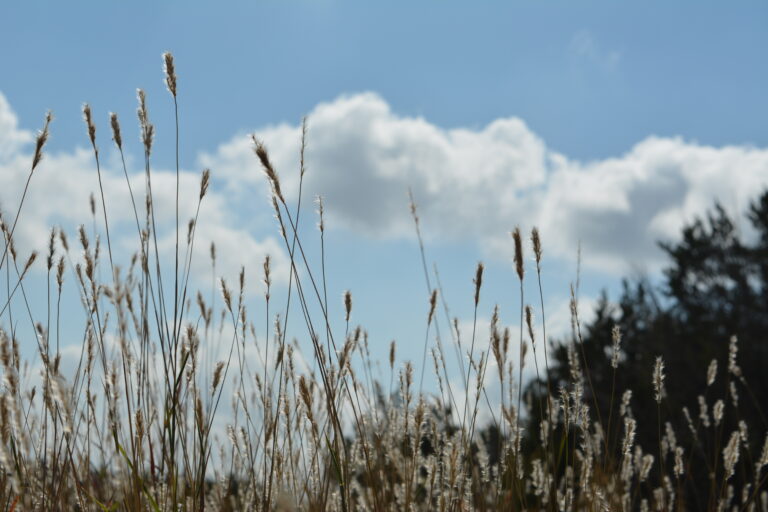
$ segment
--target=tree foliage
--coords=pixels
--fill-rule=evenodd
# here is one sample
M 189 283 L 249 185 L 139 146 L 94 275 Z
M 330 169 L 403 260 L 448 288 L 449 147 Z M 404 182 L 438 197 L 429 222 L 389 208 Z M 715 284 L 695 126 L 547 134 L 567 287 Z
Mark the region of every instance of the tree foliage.
M 661 429 L 669 422 L 691 458 L 689 464 L 713 469 L 713 460 L 704 460 L 704 450 L 696 450 L 697 441 L 720 452 L 728 436 L 743 420 L 748 427 L 750 452 L 758 457 L 768 424 L 766 417 L 768 410 L 768 326 L 768 194 L 767 190 L 749 206 L 745 222 L 737 223 L 719 203 L 703 217 L 684 227 L 679 241 L 659 243 L 669 259 L 660 283 L 654 284 L 647 278 L 624 279 L 622 292 L 617 302 L 613 304 L 604 293 L 598 303 L 594 320 L 581 327 L 581 344 L 577 337 L 555 344 L 551 354 L 550 376 L 552 389 L 571 389 L 573 377 L 569 363 L 569 345 L 582 365 L 585 403 L 599 410 L 609 447 L 618 456 L 623 430 L 617 411 L 623 390 L 632 389 L 631 409 L 637 421 L 637 441 L 646 453 L 658 453 Z M 660 422 L 652 384 L 652 373 L 657 356 L 662 356 L 666 366 L 666 394 L 660 405 Z M 706 496 L 712 483 L 705 470 L 694 479 L 689 479 L 688 496 Z M 615 373 L 611 365 L 613 326 L 618 326 L 622 334 L 620 356 Z M 713 403 L 724 400 L 725 410 L 722 422 L 716 428 L 711 418 Z M 704 429 L 700 424 L 700 395 L 707 404 L 712 428 Z M 707 386 L 707 370 L 713 358 L 719 361 L 717 376 L 712 385 Z M 702 437 L 694 441 L 683 410 L 686 406 Z M 540 414 L 537 406 L 530 409 L 530 429 L 538 429 Z M 535 381 L 527 390 L 536 401 L 546 387 Z M 734 335 L 738 351 L 729 370 L 729 353 Z

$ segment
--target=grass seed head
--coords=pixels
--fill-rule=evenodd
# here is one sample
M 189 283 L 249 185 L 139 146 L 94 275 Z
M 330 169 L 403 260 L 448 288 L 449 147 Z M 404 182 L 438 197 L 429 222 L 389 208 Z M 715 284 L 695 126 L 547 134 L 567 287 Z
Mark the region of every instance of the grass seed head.
M 437 293 L 439 292 L 435 288 L 432 292 L 430 299 L 430 307 L 428 317 L 428 325 L 430 325 L 432 321 L 436 306 Z
M 513 230 L 512 235 L 514 242 L 514 260 L 515 264 L 516 272 L 521 282 L 524 276 L 524 265 L 521 234 L 519 227 L 515 227 L 514 232 Z
M 212 391 L 215 391 L 220 383 L 223 369 L 225 365 L 223 361 L 219 361 L 216 365 L 213 373 L 212 384 Z
M 318 195 L 316 199 L 318 206 L 319 223 L 318 224 L 319 231 L 323 234 L 325 226 L 324 219 L 324 207 L 323 200 L 322 196 Z
M 537 269 L 540 265 L 542 255 L 542 251 L 540 237 L 539 232 L 537 227 L 533 227 L 531 234 L 531 238 L 535 257 L 537 265 Z
M 612 340 L 613 346 L 611 362 L 611 367 L 615 370 L 618 366 L 621 340 L 622 336 L 621 331 L 618 325 L 614 325 L 612 329 Z
M 32 171 L 37 167 L 41 160 L 43 155 L 42 151 L 49 137 L 49 125 L 53 118 L 51 111 L 48 111 L 45 118 L 45 123 L 43 129 L 37 134 L 35 149 L 32 166 Z
M 660 355 L 656 359 L 653 374 L 654 398 L 658 404 L 661 400 L 665 393 L 664 388 L 664 364 L 663 359 Z
M 210 169 L 205 168 L 202 173 L 200 189 L 199 197 L 200 201 L 206 195 L 210 182 Z
M 113 136 L 113 140 L 117 146 L 119 150 L 122 150 L 122 140 L 120 127 L 118 117 L 116 113 L 112 112 L 109 114 L 110 118 L 110 123 L 112 131 Z
M 22 272 L 22 277 L 27 272 L 32 265 L 36 259 L 38 254 L 35 250 L 30 255 L 26 263 Z
M 224 301 L 227 308 L 232 313 L 232 300 L 231 293 L 227 286 L 225 279 L 222 277 L 220 280 L 221 289 Z
M 257 139 L 255 135 L 252 135 L 252 140 L 254 144 L 254 150 L 261 163 L 265 173 L 267 176 L 272 186 L 274 193 L 281 202 L 285 203 L 281 190 L 279 178 L 271 162 L 267 151 L 263 143 Z
M 137 113 L 140 125 L 141 135 L 141 140 L 144 146 L 146 155 L 151 154 L 154 132 L 154 126 L 150 123 L 146 103 L 146 93 L 141 89 L 137 89 L 137 96 L 139 104 L 137 111 Z
M 46 263 L 47 271 L 48 269 L 49 273 L 52 268 L 55 254 L 55 229 L 52 228 L 49 235 L 48 252 Z
M 171 93 L 175 99 L 177 95 L 177 79 L 175 70 L 174 61 L 173 55 L 169 52 L 165 52 L 163 55 L 164 65 L 164 69 L 166 77 L 165 80 L 166 85 L 170 93 Z
M 482 285 L 482 281 L 484 269 L 484 266 L 482 262 L 478 262 L 475 278 L 473 280 L 475 287 L 475 293 L 474 298 L 475 308 L 478 305 L 480 296 L 480 290 Z
M 352 298 L 351 293 L 348 289 L 344 294 L 344 303 L 346 315 L 346 317 L 345 321 L 349 323 L 352 307 Z
M 723 478 L 726 480 L 730 479 L 733 475 L 734 469 L 739 458 L 740 438 L 740 432 L 737 430 L 732 433 L 726 446 L 723 450 L 723 465 L 725 473 Z
M 93 122 L 92 113 L 89 103 L 85 103 L 82 108 L 84 119 L 87 125 L 88 135 L 94 149 L 97 153 L 95 141 L 96 128 Z
M 59 292 L 61 292 L 63 281 L 64 270 L 65 270 L 64 258 L 65 257 L 61 256 L 58 261 L 56 278 Z
M 730 337 L 729 344 L 728 372 L 737 377 L 741 377 L 741 370 L 737 363 L 738 345 L 738 340 L 735 335 Z
M 525 305 L 525 319 L 528 331 L 532 344 L 535 348 L 535 335 L 533 325 L 533 313 L 531 305 Z

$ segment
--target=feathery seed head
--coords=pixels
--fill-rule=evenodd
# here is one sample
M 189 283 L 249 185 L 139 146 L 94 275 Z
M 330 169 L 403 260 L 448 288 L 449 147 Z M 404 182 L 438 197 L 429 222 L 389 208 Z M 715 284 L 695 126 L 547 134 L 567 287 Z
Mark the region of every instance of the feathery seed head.
M 438 292 L 436 288 L 432 292 L 430 299 L 430 307 L 428 317 L 428 325 L 430 325 L 435 311 L 437 295 Z
M 739 430 L 739 434 L 742 442 L 746 447 L 748 444 L 748 428 L 746 423 L 744 420 L 740 420 L 738 424 Z
M 318 226 L 320 232 L 323 233 L 324 231 L 324 207 L 323 200 L 322 196 L 318 195 L 317 194 L 316 199 L 318 206 L 319 223 Z
M 210 169 L 204 169 L 202 174 L 199 198 L 201 200 L 206 194 L 209 186 L 210 180 Z
M 658 356 L 655 363 L 653 374 L 654 398 L 657 403 L 661 403 L 660 402 L 665 393 L 664 390 L 664 363 L 662 357 Z
M 53 261 L 55 253 L 55 233 L 56 233 L 54 228 L 52 228 L 49 237 L 48 252 L 47 261 L 46 259 L 47 270 L 50 271 L 53 266 Z
M 212 391 L 216 390 L 220 382 L 222 374 L 224 367 L 224 361 L 219 361 L 216 365 L 213 373 L 212 384 Z
M 503 380 L 503 356 L 501 346 L 501 335 L 498 328 L 499 313 L 499 309 L 498 305 L 495 305 L 491 318 L 490 330 L 491 344 L 491 348 L 494 356 L 497 362 L 497 365 L 500 370 L 500 375 Z
M 704 427 L 709 427 L 710 423 L 707 403 L 703 395 L 699 395 L 698 400 L 700 412 L 699 413 L 699 417 Z
M 614 325 L 612 329 L 612 334 L 613 350 L 612 354 L 611 363 L 612 368 L 616 369 L 618 366 L 619 355 L 621 339 L 622 338 L 621 331 L 618 325 Z
M 542 251 L 539 232 L 537 227 L 533 227 L 531 237 L 534 253 L 537 265 L 537 269 L 540 265 L 542 255 Z
M 724 476 L 725 480 L 730 479 L 733 474 L 735 466 L 739 458 L 740 438 L 740 434 L 738 430 L 735 430 L 732 434 L 727 445 L 723 450 L 723 465 L 725 473 Z
M 141 89 L 137 89 L 137 94 L 139 105 L 137 110 L 137 114 L 140 122 L 141 138 L 143 144 L 145 148 L 145 152 L 148 156 L 151 152 L 154 132 L 154 126 L 149 122 L 148 111 L 146 105 L 146 93 Z
M 205 424 L 205 419 L 202 401 L 198 395 L 195 399 L 195 421 L 198 431 L 203 432 Z
M 730 337 L 729 344 L 729 353 L 728 368 L 728 372 L 737 377 L 741 376 L 741 370 L 737 363 L 738 345 L 738 341 L 736 335 Z
M 63 281 L 63 276 L 65 267 L 64 262 L 64 258 L 65 257 L 61 256 L 58 261 L 56 278 L 59 292 L 61 292 Z
M 84 225 L 81 224 L 78 228 L 79 239 L 82 247 L 83 247 L 83 250 L 87 252 L 89 248 L 89 240 L 85 231 Z
M 525 319 L 528 331 L 532 344 L 535 349 L 535 336 L 533 326 L 533 313 L 531 305 L 525 305 Z
M 122 140 L 120 127 L 118 117 L 116 113 L 112 112 L 109 114 L 110 118 L 110 122 L 113 136 L 113 140 L 119 149 L 122 150 Z
M 136 436 L 139 441 L 143 438 L 145 431 L 145 427 L 142 410 L 140 408 L 135 414 L 135 418 Z
M 267 176 L 272 186 L 274 192 L 278 199 L 283 203 L 285 203 L 282 193 L 278 176 L 270 160 L 266 149 L 263 143 L 256 138 L 255 134 L 251 137 L 254 144 L 254 150 L 261 163 L 265 173 Z
M 479 304 L 480 290 L 482 285 L 482 281 L 484 266 L 482 262 L 478 262 L 475 278 L 472 280 L 475 285 L 475 293 L 474 298 L 475 308 Z
M 220 282 L 222 293 L 227 309 L 232 313 L 231 293 L 227 286 L 225 279 L 220 277 Z
M 654 456 L 650 454 L 647 454 L 642 457 L 640 463 L 639 479 L 641 483 L 646 480 L 655 460 Z
M 94 149 L 96 151 L 95 141 L 95 137 L 96 129 L 92 117 L 92 112 L 90 107 L 88 103 L 85 103 L 82 108 L 84 119 L 87 125 L 88 135 Z
M 194 218 L 190 218 L 188 222 L 187 239 L 187 244 L 191 246 L 193 232 L 194 232 L 195 223 L 195 219 Z
M 406 389 L 409 389 L 411 387 L 413 380 L 413 367 L 410 361 L 408 361 L 405 365 L 405 379 Z
M 66 235 L 64 231 L 60 228 L 58 231 L 60 241 L 66 253 L 69 251 L 68 240 Z
M 271 260 L 270 255 L 266 255 L 263 263 L 264 279 L 264 283 L 266 287 L 265 294 L 266 299 L 268 302 L 270 297 L 271 279 Z
M 673 470 L 676 478 L 680 478 L 684 472 L 683 454 L 684 452 L 682 446 L 676 446 L 674 454 L 674 466 Z
M 516 270 L 518 276 L 521 281 L 523 280 L 524 272 L 524 266 L 521 235 L 519 227 L 515 227 L 514 232 L 513 230 L 512 235 L 514 242 L 514 247 L 515 251 L 514 258 Z
M 707 374 L 707 387 L 711 386 L 714 382 L 716 378 L 718 365 L 717 359 L 713 358 L 708 367 Z
M 26 263 L 22 272 L 22 275 L 26 273 L 32 265 L 36 259 L 38 254 L 36 251 L 33 251 L 29 257 Z
M 32 166 L 32 170 L 34 170 L 42 159 L 42 151 L 48 139 L 49 135 L 49 125 L 53 118 L 51 111 L 48 111 L 45 118 L 45 123 L 43 128 L 38 134 L 36 139 L 36 143 Z
M 307 410 L 307 415 L 312 415 L 313 405 L 313 397 L 306 379 L 304 375 L 299 376 L 299 389 L 301 398 L 304 403 Z
M 717 400 L 713 407 L 713 415 L 714 423 L 716 427 L 718 426 L 723 417 L 724 409 L 725 404 L 724 404 L 723 400 Z
M 622 445 L 623 447 L 622 451 L 625 457 L 630 456 L 631 451 L 634 441 L 635 434 L 636 422 L 633 418 L 625 417 L 624 423 L 625 427 L 625 435 L 624 440 Z
M 352 298 L 351 293 L 348 289 L 344 294 L 344 303 L 346 315 L 346 322 L 349 322 L 351 312 L 352 308 Z
M 175 71 L 173 55 L 169 52 L 165 52 L 163 55 L 164 65 L 164 69 L 166 77 L 165 81 L 168 89 L 175 99 L 177 95 L 177 79 Z

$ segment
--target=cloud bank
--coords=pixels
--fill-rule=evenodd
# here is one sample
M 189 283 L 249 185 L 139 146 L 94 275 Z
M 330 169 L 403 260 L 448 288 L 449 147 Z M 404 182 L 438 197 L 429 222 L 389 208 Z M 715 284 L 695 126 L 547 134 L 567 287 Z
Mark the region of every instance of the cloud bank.
M 413 237 L 406 192 L 410 186 L 418 205 L 425 235 L 432 240 L 475 244 L 488 257 L 509 258 L 511 249 L 509 232 L 516 224 L 525 229 L 540 227 L 547 256 L 572 261 L 580 242 L 585 266 L 617 275 L 633 267 L 655 271 L 664 260 L 656 241 L 674 239 L 683 224 L 704 213 L 718 199 L 731 213 L 742 212 L 753 198 L 768 185 L 768 149 L 743 146 L 709 147 L 679 138 L 648 137 L 620 156 L 587 162 L 576 161 L 552 149 L 519 118 L 500 118 L 479 129 L 439 127 L 423 118 L 397 115 L 384 99 L 372 92 L 345 96 L 318 105 L 309 113 L 304 196 L 323 195 L 330 229 L 341 228 L 363 237 L 396 238 Z M 267 185 L 252 151 L 248 134 L 234 136 L 215 151 L 198 155 L 199 168 L 211 167 L 215 188 L 204 206 L 200 247 L 207 251 L 207 240 L 216 239 L 222 246 L 223 265 L 256 267 L 265 253 L 283 254 L 270 217 L 252 215 L 256 197 L 260 214 L 266 212 Z M 66 153 L 47 155 L 24 212 L 23 236 L 41 246 L 53 218 L 80 223 L 89 218 L 87 196 L 96 186 L 91 151 L 76 149 Z M 7 212 L 25 178 L 31 156 L 31 134 L 18 128 L 15 113 L 0 94 L 0 202 Z M 265 142 L 289 198 L 296 199 L 301 131 L 299 123 L 276 125 L 257 130 L 257 136 Z M 124 206 L 109 212 L 117 222 L 131 223 L 125 182 L 117 165 L 107 163 L 106 194 Z M 158 170 L 156 192 L 167 210 L 158 214 L 170 219 L 175 178 L 169 171 Z M 182 173 L 182 195 L 196 198 L 198 172 Z M 131 180 L 143 191 L 143 179 L 138 171 Z M 192 216 L 191 204 L 181 219 Z
M 679 138 L 648 137 L 620 156 L 582 163 L 553 150 L 519 118 L 502 118 L 478 129 L 443 129 L 422 118 L 397 115 L 377 94 L 367 93 L 342 97 L 319 105 L 310 113 L 304 191 L 323 195 L 332 226 L 339 226 L 368 237 L 410 237 L 414 230 L 408 214 L 407 188 L 411 187 L 418 203 L 425 233 L 433 239 L 475 243 L 489 256 L 509 257 L 511 244 L 508 233 L 517 224 L 524 228 L 539 225 L 548 255 L 572 260 L 581 241 L 586 266 L 616 274 L 632 269 L 656 270 L 664 259 L 655 242 L 675 238 L 683 224 L 704 213 L 717 199 L 732 213 L 742 212 L 755 195 L 768 186 L 768 149 L 743 146 L 709 147 Z M 236 137 L 213 153 L 201 156 L 202 161 L 223 175 L 235 193 L 244 181 L 255 187 L 264 186 L 246 137 Z M 296 190 L 300 133 L 299 125 L 281 125 L 260 130 L 257 135 L 264 140 L 289 192 Z
M 80 245 L 75 243 L 77 227 L 82 224 L 91 237 L 93 223 L 90 208 L 90 194 L 95 193 L 96 211 L 95 223 L 98 227 L 106 261 L 106 242 L 103 232 L 103 217 L 98 178 L 92 150 L 83 147 L 57 153 L 44 152 L 43 160 L 34 172 L 14 237 L 21 258 L 26 259 L 30 250 L 45 251 L 51 227 L 60 226 L 69 235 L 71 248 L 76 256 Z M 198 278 L 197 285 L 208 286 L 211 282 L 210 245 L 216 243 L 217 276 L 224 275 L 233 284 L 242 265 L 253 272 L 260 268 L 265 256 L 269 254 L 273 259 L 273 279 L 277 282 L 287 281 L 289 266 L 276 231 L 255 233 L 250 224 L 243 221 L 244 213 L 227 197 L 227 193 L 214 186 L 210 188 L 202 203 L 196 233 L 192 275 Z M 126 180 L 119 157 L 112 149 L 111 135 L 104 124 L 97 128 L 97 140 L 102 156 L 102 180 L 113 248 L 117 264 L 127 266 L 131 254 L 139 249 L 136 221 Z M 0 93 L 0 208 L 9 226 L 13 222 L 30 168 L 34 146 L 32 133 L 18 129 L 18 118 Z M 157 225 L 158 248 L 163 262 L 173 262 L 175 249 L 175 212 L 176 172 L 166 169 L 152 169 L 152 187 Z M 188 221 L 195 216 L 200 188 L 201 171 L 182 170 L 180 174 L 180 251 L 183 256 Z M 144 224 L 145 180 L 142 161 L 133 162 L 128 155 L 128 174 L 142 228 Z M 252 292 L 258 289 L 258 278 L 250 279 Z M 50 129 L 55 138 L 55 120 Z

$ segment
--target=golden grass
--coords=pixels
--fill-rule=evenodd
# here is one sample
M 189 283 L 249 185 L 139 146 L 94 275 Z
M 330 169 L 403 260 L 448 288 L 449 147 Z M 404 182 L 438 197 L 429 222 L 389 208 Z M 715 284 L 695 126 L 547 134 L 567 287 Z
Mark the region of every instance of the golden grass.
M 65 233 L 52 229 L 46 262 L 48 281 L 57 283 L 48 303 L 49 318 L 32 322 L 43 372 L 41 388 L 21 389 L 31 369 L 19 356 L 19 343 L 29 343 L 11 321 L 7 305 L 21 289 L 37 252 L 19 268 L 13 238 L 33 173 L 42 158 L 52 116 L 49 112 L 37 140 L 25 189 L 10 227 L 2 218 L 4 246 L 0 267 L 10 284 L 0 317 L 0 357 L 3 379 L 0 395 L 0 507 L 6 510 L 345 510 L 686 510 L 693 507 L 687 483 L 693 473 L 710 472 L 713 487 L 700 501 L 709 510 L 768 510 L 765 467 L 768 463 L 768 437 L 760 453 L 750 453 L 746 424 L 731 432 L 722 432 L 723 415 L 738 409 L 725 406 L 735 393 L 712 402 L 701 396 L 699 418 L 678 424 L 663 416 L 664 362 L 659 357 L 651 377 L 658 409 L 658 453 L 646 453 L 635 441 L 636 424 L 654 419 L 633 417 L 630 390 L 620 390 L 622 398 L 615 419 L 612 400 L 607 425 L 584 396 L 592 395 L 589 364 L 584 356 L 576 299 L 571 302 L 575 339 L 570 341 L 571 383 L 555 391 L 551 387 L 543 293 L 541 289 L 542 242 L 537 228 L 530 233 L 539 288 L 542 340 L 536 340 L 533 309 L 522 301 L 525 267 L 520 228 L 513 229 L 515 271 L 520 284 L 520 354 L 509 355 L 511 334 L 498 326 L 498 308 L 492 315 L 489 350 L 474 351 L 484 268 L 479 262 L 474 275 L 474 325 L 467 352 L 456 320 L 443 341 L 436 316 L 440 284 L 433 286 L 426 264 L 416 203 L 410 200 L 429 297 L 419 391 L 414 393 L 413 364 L 395 367 L 396 342 L 389 347 L 389 386 L 374 379 L 366 331 L 350 325 L 352 294 L 344 292 L 345 332 L 335 330 L 328 314 L 322 198 L 318 198 L 322 272 L 318 275 L 308 261 L 297 228 L 301 211 L 301 187 L 294 211 L 287 202 L 266 146 L 254 137 L 254 150 L 273 191 L 273 206 L 291 268 L 285 304 L 273 305 L 270 257 L 263 260 L 264 306 L 269 321 L 260 337 L 244 305 L 245 269 L 234 290 L 221 278 L 222 308 L 188 290 L 198 215 L 188 223 L 186 245 L 179 240 L 177 180 L 176 256 L 173 274 L 162 274 L 156 236 L 150 159 L 154 135 L 144 91 L 138 90 L 138 115 L 144 152 L 146 191 L 143 212 L 130 189 L 137 232 L 137 250 L 124 270 L 112 260 L 106 199 L 100 193 L 109 254 L 109 280 L 100 281 L 101 241 L 80 229 L 79 243 L 84 263 L 76 263 Z M 83 354 L 74 375 L 62 374 L 58 329 L 61 297 L 68 275 L 81 299 L 86 320 L 83 329 Z M 538 411 L 542 423 L 534 425 L 523 416 L 524 387 L 520 385 L 528 345 L 544 351 L 545 368 L 536 367 L 541 398 L 527 406 Z M 299 310 L 311 352 L 303 357 L 312 367 L 298 365 L 299 345 L 287 341 L 288 316 Z M 176 109 L 178 179 L 178 124 L 177 77 L 172 54 L 163 54 L 167 85 Z M 82 108 L 100 179 L 96 127 L 88 104 Z M 453 346 L 462 380 L 458 388 L 447 368 L 444 341 Z M 439 392 L 423 393 L 428 349 Z M 736 338 L 731 341 L 727 379 L 739 379 Z M 117 115 L 109 114 L 113 141 L 123 158 L 123 141 Z M 621 349 L 622 332 L 615 328 L 610 365 L 615 373 Z M 213 345 L 226 347 L 224 360 L 205 361 L 205 349 Z M 712 464 L 704 469 L 690 463 L 692 450 L 703 450 Z M 203 170 L 196 211 L 210 186 L 211 172 Z M 490 378 L 501 388 L 501 401 L 492 404 L 487 393 Z M 702 372 L 708 389 L 716 379 L 717 360 Z M 491 425 L 477 425 L 484 401 L 492 412 Z M 252 360 L 247 345 L 258 342 L 261 360 Z M 623 426 L 623 438 L 610 439 L 613 422 Z M 300 178 L 304 176 L 305 119 L 303 124 Z M 216 273 L 216 249 L 210 247 L 211 272 Z M 492 356 L 497 375 L 485 378 Z M 692 445 L 676 441 L 690 430 Z M 432 328 L 437 344 L 430 346 Z

